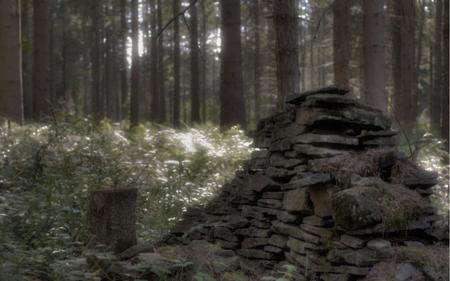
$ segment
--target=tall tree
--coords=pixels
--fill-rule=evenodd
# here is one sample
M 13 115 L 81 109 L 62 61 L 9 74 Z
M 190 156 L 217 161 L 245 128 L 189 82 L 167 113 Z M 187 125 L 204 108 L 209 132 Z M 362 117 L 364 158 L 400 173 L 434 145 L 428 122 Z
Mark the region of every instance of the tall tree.
M 435 31 L 435 39 L 434 52 L 435 56 L 434 83 L 433 82 L 434 88 L 432 101 L 431 99 L 432 104 L 430 108 L 432 109 L 431 116 L 431 123 L 440 126 L 441 116 L 441 96 L 442 68 L 441 64 L 442 56 L 442 46 L 441 41 L 442 31 L 442 18 L 441 14 L 442 6 L 442 0 L 437 0 L 436 3 Z M 429 59 L 432 60 L 432 58 Z
M 254 58 L 254 112 L 255 110 L 254 118 L 254 122 L 258 122 L 260 118 L 260 114 L 259 113 L 260 109 L 261 95 L 261 84 L 260 78 L 261 80 L 260 53 L 260 34 L 259 11 L 259 7 L 258 0 L 253 0 L 253 7 L 254 29 L 254 53 L 255 51 Z
M 443 28 L 444 48 L 444 70 L 443 77 L 444 75 L 443 92 L 443 103 L 442 120 L 441 133 L 442 137 L 447 141 L 447 148 L 449 143 L 449 83 L 449 74 L 450 76 L 449 67 L 449 39 L 450 41 L 449 32 L 449 0 L 444 0 L 444 24 Z M 450 163 L 449 162 L 449 158 L 446 158 L 446 164 Z
M 191 90 L 191 123 L 200 123 L 200 80 L 199 61 L 198 38 L 198 23 L 197 8 L 195 3 L 189 10 L 190 14 L 190 34 L 191 38 L 190 42 L 191 54 L 190 52 L 191 66 L 190 72 Z M 191 0 L 191 3 L 194 3 L 198 0 Z
M 201 107 L 202 119 L 202 123 L 206 123 L 206 94 L 207 88 L 206 69 L 207 65 L 206 64 L 206 58 L 204 58 L 203 60 L 202 58 L 201 71 Z M 207 21 L 206 7 L 205 1 L 201 1 L 202 19 L 202 29 L 201 44 L 201 48 L 206 55 L 206 49 L 207 33 L 206 29 Z
M 240 124 L 242 129 L 246 129 L 246 118 L 244 94 L 243 83 L 241 46 L 240 25 L 240 0 L 220 0 L 221 8 L 221 67 L 220 99 L 221 103 L 220 114 L 220 127 L 225 128 Z
M 94 35 L 93 58 L 93 69 L 92 74 L 93 86 L 94 108 L 94 113 L 98 113 L 100 118 L 103 118 L 104 110 L 101 82 L 101 62 L 102 58 L 101 41 L 101 27 L 100 29 L 101 14 L 102 0 L 97 1 L 93 1 L 92 19 L 93 23 L 92 26 Z
M 298 54 L 297 9 L 294 0 L 280 0 L 278 1 L 274 1 L 273 8 L 273 17 L 275 25 L 276 40 L 276 44 L 275 48 L 276 54 L 278 95 L 277 108 L 278 111 L 285 111 L 286 97 L 299 91 L 299 80 L 300 76 L 299 69 Z
M 138 126 L 139 122 L 139 48 L 139 35 L 138 12 L 138 0 L 132 0 L 131 4 L 132 16 L 132 59 L 131 95 L 130 120 L 131 126 L 133 127 Z
M 0 87 L 0 117 L 9 117 L 14 122 L 23 125 L 23 110 L 22 73 L 21 48 L 21 21 L 20 0 L 0 0 Z
M 402 115 L 402 71 L 401 67 L 402 63 L 402 43 L 401 45 L 402 33 L 401 29 L 402 23 L 402 5 L 401 0 L 393 0 L 393 10 L 394 18 L 392 22 L 392 41 L 393 47 L 392 58 L 393 66 L 392 70 L 393 76 L 393 94 L 394 106 L 393 108 L 395 120 L 403 120 Z
M 414 40 L 414 36 L 411 35 L 412 33 L 414 23 L 412 18 L 414 9 L 413 5 L 413 1 L 407 0 L 402 0 L 401 5 L 402 10 L 401 35 L 401 56 L 402 60 L 401 64 L 402 82 L 402 119 L 405 125 L 413 122 L 412 107 L 417 105 L 412 105 L 413 97 L 413 74 L 414 66 L 413 62 L 414 51 L 413 46 Z
M 150 62 L 151 74 L 150 88 L 151 96 L 151 107 L 150 105 L 151 113 L 151 120 L 156 121 L 160 120 L 160 108 L 158 78 L 158 73 L 157 64 L 158 60 L 157 56 L 158 54 L 157 47 L 156 34 L 157 14 L 155 4 L 155 0 L 150 0 L 151 18 L 150 16 L 151 32 L 151 58 Z
M 173 111 L 173 120 L 175 129 L 180 127 L 180 40 L 179 19 L 177 16 L 179 12 L 179 0 L 173 0 L 173 13 L 175 17 L 174 24 L 174 83 L 173 96 L 174 94 L 173 103 L 174 106 Z
M 120 12 L 121 32 L 120 32 L 122 44 L 121 53 L 121 67 L 120 71 L 121 81 L 121 101 L 122 117 L 124 119 L 126 110 L 125 105 L 126 98 L 128 93 L 127 72 L 127 29 L 126 14 L 125 16 L 126 10 L 126 0 L 120 0 Z
M 350 69 L 349 65 L 350 61 L 350 42 L 349 19 L 349 0 L 336 0 L 332 6 L 334 15 L 333 34 L 333 51 L 334 83 L 341 85 L 348 85 L 350 78 Z
M 160 106 L 159 105 L 160 112 L 160 121 L 166 121 L 166 104 L 164 78 L 164 36 L 162 32 L 158 38 L 158 66 L 159 94 Z M 157 8 L 158 18 L 158 31 L 162 30 L 162 12 L 163 8 L 162 4 L 162 0 L 157 0 L 158 10 Z
M 364 20 L 363 18 L 364 26 L 364 94 L 365 100 L 382 110 L 386 114 L 387 112 L 387 104 L 386 81 L 385 67 L 384 48 L 384 36 L 383 32 L 384 28 L 384 21 L 383 0 L 365 0 L 363 6 Z
M 48 0 L 35 0 L 34 13 L 35 13 L 34 22 L 34 81 L 33 88 L 34 86 L 33 101 L 33 113 L 35 120 L 41 120 L 41 118 L 50 115 L 50 80 L 49 51 L 48 20 Z
M 22 1 L 21 14 L 21 19 L 22 25 L 21 29 L 22 33 L 22 72 L 23 96 L 24 118 L 27 119 L 33 119 L 32 109 L 33 111 L 33 61 L 32 50 L 31 46 L 33 45 L 33 17 L 32 2 L 28 0 Z

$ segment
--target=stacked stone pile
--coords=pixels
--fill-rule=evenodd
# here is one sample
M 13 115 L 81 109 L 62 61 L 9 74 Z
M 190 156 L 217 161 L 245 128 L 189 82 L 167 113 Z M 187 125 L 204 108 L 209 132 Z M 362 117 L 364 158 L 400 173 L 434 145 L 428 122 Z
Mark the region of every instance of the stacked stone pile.
M 397 141 L 394 137 L 398 132 L 390 131 L 391 122 L 380 110 L 343 95 L 349 90 L 341 86 L 332 86 L 289 96 L 287 102 L 292 105 L 287 112 L 278 112 L 260 121 L 253 135 L 253 151 L 250 159 L 243 162 L 243 169 L 237 171 L 233 180 L 222 187 L 220 195 L 212 200 L 205 208 L 189 208 L 183 220 L 170 231 L 176 235 L 190 234 L 185 241 L 202 240 L 220 244 L 223 248 L 234 250 L 241 258 L 241 268 L 245 270 L 263 270 L 286 264 L 294 265 L 299 272 L 298 279 L 333 280 L 359 280 L 365 277 L 372 266 L 390 258 L 394 253 L 391 240 L 385 237 L 395 237 L 397 245 L 407 245 L 399 240 L 412 239 L 412 234 L 423 235 L 432 234 L 432 227 L 437 218 L 435 211 L 430 205 L 431 187 L 437 183 L 437 173 L 418 170 L 396 149 Z M 357 162 L 369 159 L 370 164 Z M 401 205 L 408 202 L 408 209 Z M 405 236 L 405 230 L 409 230 L 409 236 Z

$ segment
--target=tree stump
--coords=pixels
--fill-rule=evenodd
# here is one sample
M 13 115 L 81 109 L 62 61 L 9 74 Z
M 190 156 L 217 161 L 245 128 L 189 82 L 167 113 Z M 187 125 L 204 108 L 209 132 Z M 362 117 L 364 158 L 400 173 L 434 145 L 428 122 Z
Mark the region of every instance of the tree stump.
M 93 249 L 95 248 L 104 251 L 111 251 L 116 255 L 137 244 L 136 227 L 136 213 L 138 188 L 116 188 L 114 189 L 103 189 L 90 191 L 90 201 L 87 216 L 87 232 L 89 236 L 88 248 Z M 98 248 L 98 243 L 105 246 Z

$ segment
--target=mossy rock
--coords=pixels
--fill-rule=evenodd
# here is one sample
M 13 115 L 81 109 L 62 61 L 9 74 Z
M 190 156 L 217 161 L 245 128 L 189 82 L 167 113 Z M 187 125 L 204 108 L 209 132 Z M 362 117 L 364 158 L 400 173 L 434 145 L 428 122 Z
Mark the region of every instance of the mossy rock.
M 377 203 L 379 199 L 383 196 L 381 190 L 375 187 L 357 187 L 335 193 L 332 198 L 333 216 L 336 225 L 345 230 L 355 230 L 380 223 L 382 220 L 382 213 L 380 207 Z

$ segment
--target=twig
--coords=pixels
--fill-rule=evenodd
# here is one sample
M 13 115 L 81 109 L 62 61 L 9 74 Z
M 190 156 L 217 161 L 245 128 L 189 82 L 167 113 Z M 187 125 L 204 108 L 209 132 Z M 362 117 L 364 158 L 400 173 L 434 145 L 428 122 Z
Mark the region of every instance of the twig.
M 314 53 L 313 52 L 313 45 L 314 41 L 316 38 L 317 33 L 320 26 L 320 24 L 326 13 L 334 4 L 335 2 L 332 3 L 332 4 L 328 6 L 322 14 L 317 25 L 314 35 L 312 42 L 311 40 L 310 54 Z M 311 66 L 314 73 L 315 74 L 313 59 L 313 57 L 314 56 L 310 55 Z
M 393 115 L 395 119 L 399 125 L 401 129 L 403 134 L 404 134 L 407 141 L 408 145 L 411 155 L 409 157 L 410 159 L 413 155 L 413 151 L 412 151 L 410 142 L 408 137 L 404 129 L 403 128 L 402 124 L 400 122 L 397 117 L 394 109 L 388 99 L 387 101 L 392 110 Z
M 191 4 L 181 11 L 176 15 L 160 30 L 155 38 L 156 41 L 157 39 L 162 32 L 178 17 L 184 15 L 184 13 L 188 10 L 194 5 L 198 2 L 198 0 L 194 0 Z

